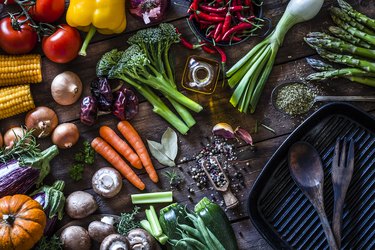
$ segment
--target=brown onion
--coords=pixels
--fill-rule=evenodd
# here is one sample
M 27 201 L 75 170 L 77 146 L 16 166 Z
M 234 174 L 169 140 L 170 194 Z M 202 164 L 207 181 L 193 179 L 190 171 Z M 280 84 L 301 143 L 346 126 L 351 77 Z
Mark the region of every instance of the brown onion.
M 65 149 L 65 148 L 69 148 L 76 144 L 79 138 L 79 131 L 76 125 L 72 123 L 65 123 L 58 125 L 55 129 L 52 134 L 52 142 L 60 148 Z
M 47 107 L 41 106 L 40 106 L 28 112 L 25 119 L 25 124 L 28 129 L 34 129 L 33 134 L 35 136 L 39 138 L 43 138 L 44 137 L 49 136 L 56 127 L 58 124 L 58 118 L 55 112 L 51 109 Z
M 3 141 L 4 139 L 4 145 L 8 148 L 14 147 L 13 146 L 15 142 L 16 142 L 26 134 L 27 130 L 21 127 L 14 127 L 10 129 L 4 134 L 4 136 Z
M 78 75 L 74 73 L 69 71 L 65 71 L 55 77 L 51 84 L 51 93 L 53 98 L 58 104 L 63 105 L 70 105 L 76 102 L 80 98 L 82 91 L 82 83 Z
M 3 137 L 1 133 L 0 134 L 0 149 L 3 145 Z

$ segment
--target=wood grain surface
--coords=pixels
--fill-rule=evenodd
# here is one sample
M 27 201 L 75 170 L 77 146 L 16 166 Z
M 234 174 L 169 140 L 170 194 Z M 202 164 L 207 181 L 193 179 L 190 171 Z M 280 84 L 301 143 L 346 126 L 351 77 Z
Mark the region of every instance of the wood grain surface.
M 265 87 L 255 114 L 241 114 L 228 102 L 232 92 L 229 87 L 219 85 L 215 93 L 209 96 L 196 94 L 182 90 L 188 96 L 200 103 L 205 108 L 202 112 L 194 115 L 198 123 L 189 132 L 187 136 L 178 135 L 180 149 L 177 157 L 178 167 L 185 179 L 185 187 L 180 191 L 173 192 L 175 200 L 191 207 L 203 197 L 213 195 L 220 201 L 222 196 L 209 188 L 202 190 L 196 189 L 191 202 L 188 198 L 187 187 L 195 184 L 187 172 L 189 167 L 195 163 L 194 156 L 201 148 L 206 136 L 210 136 L 212 127 L 219 122 L 226 122 L 235 127 L 239 126 L 252 131 L 257 121 L 275 129 L 275 134 L 261 127 L 253 137 L 257 148 L 257 152 L 249 152 L 250 160 L 248 165 L 244 164 L 237 166 L 245 176 L 245 187 L 236 194 L 241 203 L 237 209 L 226 211 L 231 221 L 237 237 L 240 249 L 269 249 L 270 247 L 251 223 L 247 211 L 247 197 L 254 182 L 267 161 L 291 132 L 322 104 L 316 104 L 311 112 L 301 117 L 290 117 L 275 110 L 270 101 L 271 92 L 275 86 L 288 81 L 300 81 L 313 70 L 307 65 L 305 58 L 311 56 L 316 57 L 316 53 L 303 42 L 303 37 L 310 31 L 325 31 L 332 24 L 328 12 L 329 7 L 333 5 L 334 0 L 326 0 L 323 9 L 313 20 L 297 25 L 291 29 L 278 53 L 276 64 Z M 78 74 L 84 83 L 84 89 L 82 97 L 89 94 L 89 82 L 95 78 L 95 66 L 102 54 L 114 48 L 127 48 L 126 39 L 136 31 L 145 27 L 143 22 L 132 17 L 127 13 L 128 27 L 123 34 L 112 36 L 97 35 L 89 47 L 87 56 L 78 58 L 67 64 L 56 64 L 43 57 L 43 83 L 32 85 L 32 92 L 36 105 L 48 106 L 56 111 L 60 122 L 74 122 L 78 127 L 81 135 L 79 146 L 83 140 L 91 140 L 96 137 L 100 126 L 107 125 L 114 129 L 118 121 L 111 115 L 102 116 L 96 125 L 89 127 L 79 121 L 79 102 L 69 106 L 61 106 L 54 102 L 50 93 L 50 85 L 53 78 L 67 69 Z M 91 187 L 91 176 L 100 168 L 109 165 L 102 157 L 96 156 L 94 167 L 86 167 L 83 180 L 75 182 L 70 179 L 68 169 L 73 162 L 73 155 L 80 148 L 76 146 L 68 150 L 61 150 L 59 155 L 52 162 L 51 172 L 44 183 L 51 184 L 54 180 L 61 179 L 66 181 L 65 195 L 77 190 L 84 190 L 94 195 L 99 205 L 98 213 L 118 214 L 132 209 L 130 194 L 139 192 L 126 181 L 120 193 L 114 199 L 106 199 L 95 194 Z M 131 122 L 139 132 L 143 140 L 149 139 L 158 141 L 168 125 L 165 121 L 151 111 L 151 106 L 140 97 L 139 113 Z M 340 79 L 311 84 L 309 85 L 324 95 L 375 95 L 375 89 Z M 176 26 L 187 39 L 196 41 L 186 23 L 187 0 L 172 0 L 166 21 Z M 200 50 L 189 51 L 180 45 L 174 45 L 173 50 L 176 78 L 179 88 L 186 59 L 190 55 L 199 55 L 219 60 L 218 56 L 208 56 Z M 143 170 L 136 171 L 146 184 L 146 192 L 169 190 L 168 180 L 162 175 L 171 168 L 162 166 L 153 158 L 154 164 L 158 171 L 161 183 L 153 184 Z M 228 69 L 263 38 L 255 37 L 239 45 L 225 48 L 228 58 Z M 288 2 L 287 0 L 264 0 L 264 12 L 274 26 L 280 18 Z M 25 113 L 0 121 L 0 132 L 4 133 L 10 127 L 24 124 Z M 363 1 L 360 6 L 355 0 L 348 1 L 359 10 L 373 17 L 375 16 L 375 1 Z M 356 103 L 354 104 L 375 116 L 375 103 Z M 51 143 L 50 139 L 39 140 L 42 148 L 48 147 Z M 72 220 L 66 215 L 59 227 Z M 41 53 L 40 48 L 35 51 Z

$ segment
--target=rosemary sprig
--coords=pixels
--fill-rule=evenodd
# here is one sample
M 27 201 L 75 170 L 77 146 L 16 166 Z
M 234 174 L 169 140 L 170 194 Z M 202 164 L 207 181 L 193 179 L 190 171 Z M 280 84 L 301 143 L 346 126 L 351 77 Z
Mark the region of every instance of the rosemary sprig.
M 22 136 L 22 137 L 14 133 L 17 139 L 12 147 L 8 148 L 7 147 L 0 149 L 0 161 L 1 163 L 5 163 L 9 161 L 14 159 L 19 161 L 20 165 L 24 165 L 23 162 L 24 162 L 24 158 L 36 158 L 41 156 L 41 150 L 39 149 L 39 145 L 37 144 L 36 139 L 33 135 L 33 130 L 30 130 L 25 132 Z
M 170 171 L 166 171 L 164 174 L 164 176 L 166 176 L 168 178 L 170 186 L 173 188 L 175 188 L 179 186 L 183 180 L 181 176 L 174 170 Z

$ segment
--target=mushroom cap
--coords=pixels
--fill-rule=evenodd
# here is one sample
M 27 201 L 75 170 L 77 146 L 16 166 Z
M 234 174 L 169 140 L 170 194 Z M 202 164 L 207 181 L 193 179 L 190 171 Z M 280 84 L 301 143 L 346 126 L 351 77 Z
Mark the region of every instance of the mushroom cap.
M 76 219 L 80 219 L 86 217 L 94 212 L 98 207 L 97 203 L 92 195 L 86 192 L 82 191 L 77 191 L 72 193 L 67 197 L 65 205 L 65 209 L 67 214 L 72 218 Z
M 141 250 L 153 250 L 157 249 L 157 244 L 154 238 L 146 231 L 142 229 L 138 228 L 137 228 L 130 231 L 127 236 L 131 249 Z
M 63 248 L 67 250 L 90 250 L 91 246 L 91 240 L 88 231 L 84 228 L 80 226 L 69 226 L 63 230 L 60 236 L 61 241 L 63 244 Z
M 92 179 L 92 186 L 95 192 L 102 196 L 107 198 L 111 198 L 118 194 L 120 191 L 122 187 L 122 178 L 120 174 L 116 169 L 109 167 L 106 167 L 99 169 L 94 175 Z
M 94 221 L 90 223 L 88 227 L 88 232 L 91 238 L 96 241 L 98 242 L 102 242 L 108 235 L 117 233 L 116 232 L 115 229 L 113 225 L 109 224 L 99 221 Z
M 128 241 L 126 237 L 122 235 L 118 234 L 112 234 L 108 236 L 102 241 L 102 242 L 100 246 L 100 250 L 130 250 Z

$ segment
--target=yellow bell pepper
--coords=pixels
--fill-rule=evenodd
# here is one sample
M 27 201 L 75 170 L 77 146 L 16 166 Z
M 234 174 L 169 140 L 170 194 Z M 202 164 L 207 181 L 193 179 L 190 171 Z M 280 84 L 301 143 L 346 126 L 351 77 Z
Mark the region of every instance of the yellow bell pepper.
M 77 28 L 88 33 L 80 51 L 79 54 L 85 56 L 87 47 L 89 43 L 96 31 L 102 34 L 116 34 L 121 33 L 125 30 L 126 26 L 125 0 L 71 0 L 66 15 L 66 20 L 69 25 Z

